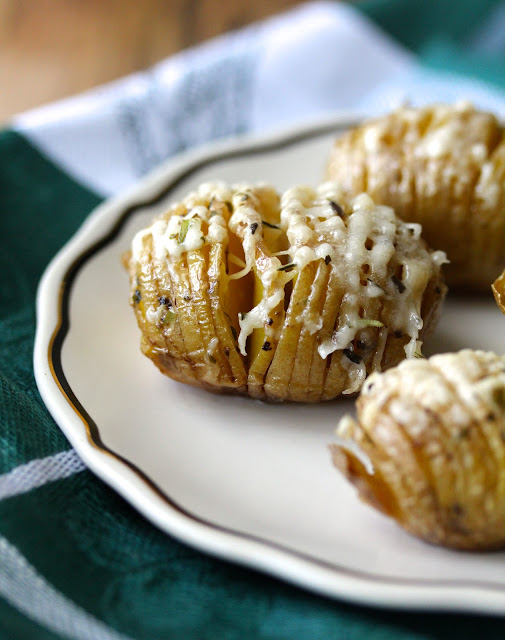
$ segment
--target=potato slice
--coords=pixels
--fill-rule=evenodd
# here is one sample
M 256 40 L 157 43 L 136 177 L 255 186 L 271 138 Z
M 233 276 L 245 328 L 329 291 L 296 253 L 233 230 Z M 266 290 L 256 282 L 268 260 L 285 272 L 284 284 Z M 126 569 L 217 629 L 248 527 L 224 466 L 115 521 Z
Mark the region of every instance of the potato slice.
M 305 390 L 290 384 L 292 372 L 295 365 L 295 358 L 297 353 L 300 335 L 303 325 L 302 314 L 308 298 L 317 267 L 316 263 L 312 262 L 303 269 L 295 280 L 284 324 L 282 328 L 276 350 L 266 377 L 265 390 L 269 398 L 276 399 L 305 400 Z
M 237 350 L 237 338 L 238 324 L 237 317 L 238 313 L 230 302 L 240 299 L 239 292 L 234 292 L 234 285 L 236 281 L 229 281 L 226 272 L 226 248 L 223 243 L 217 243 L 211 246 L 208 272 L 209 282 L 208 295 L 210 300 L 215 330 L 215 336 L 218 341 L 217 351 L 221 354 L 220 363 L 227 362 L 229 366 L 223 366 L 223 374 L 220 384 L 227 388 L 234 388 L 239 392 L 246 392 L 247 386 L 247 375 L 243 360 Z

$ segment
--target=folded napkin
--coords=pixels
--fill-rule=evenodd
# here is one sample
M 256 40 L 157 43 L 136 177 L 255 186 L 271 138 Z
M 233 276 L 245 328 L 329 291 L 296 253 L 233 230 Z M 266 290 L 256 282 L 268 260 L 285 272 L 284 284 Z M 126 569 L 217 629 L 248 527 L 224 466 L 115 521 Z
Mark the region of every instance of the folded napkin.
M 32 369 L 35 289 L 46 264 L 102 199 L 125 188 L 162 161 L 186 149 L 226 136 L 267 131 L 315 119 L 341 109 L 369 114 L 384 111 L 407 100 L 415 103 L 466 98 L 505 117 L 505 3 L 482 0 L 426 0 L 422 3 L 374 0 L 350 5 L 326 2 L 307 3 L 289 12 L 176 55 L 150 69 L 88 93 L 16 117 L 0 134 L 1 279 L 0 348 L 0 640 L 37 639 L 233 639 L 349 639 L 470 637 L 501 638 L 505 633 L 504 619 L 375 610 L 323 598 L 264 575 L 205 556 L 161 533 L 86 469 L 51 418 L 36 389 Z

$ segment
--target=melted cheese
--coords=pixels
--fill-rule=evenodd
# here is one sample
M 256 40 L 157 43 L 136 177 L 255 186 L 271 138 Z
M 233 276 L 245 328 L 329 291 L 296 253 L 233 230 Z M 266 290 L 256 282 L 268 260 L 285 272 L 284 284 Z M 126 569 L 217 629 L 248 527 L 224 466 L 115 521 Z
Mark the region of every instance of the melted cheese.
M 370 458 L 363 450 L 350 436 L 354 431 L 357 424 L 350 416 L 346 415 L 340 421 L 335 432 L 334 440 L 336 445 L 347 451 L 358 460 L 359 460 L 364 467 L 366 472 L 370 475 L 374 475 L 374 467 Z
M 420 309 L 422 297 L 427 283 L 433 274 L 446 259 L 444 252 L 428 253 L 419 243 L 421 225 L 399 222 L 391 208 L 377 205 L 364 193 L 351 202 L 352 210 L 351 215 L 342 214 L 335 205 L 343 197 L 336 184 L 326 183 L 317 190 L 304 186 L 295 187 L 285 192 L 282 198 L 279 227 L 286 233 L 290 246 L 287 252 L 292 271 L 280 271 L 282 265 L 275 256 L 262 257 L 262 264 L 256 264 L 256 245 L 261 235 L 243 233 L 242 237 L 246 259 L 247 270 L 254 268 L 265 292 L 264 298 L 240 320 L 239 348 L 245 356 L 247 339 L 255 329 L 263 327 L 271 312 L 283 299 L 285 284 L 314 260 L 326 259 L 338 269 L 346 293 L 343 300 L 337 326 L 330 339 L 319 345 L 319 354 L 324 359 L 337 350 L 349 349 L 358 332 L 368 325 L 382 327 L 378 344 L 381 358 L 374 358 L 373 368 L 378 371 L 388 332 L 398 330 L 410 337 L 405 349 L 407 357 L 418 355 L 421 347 L 419 333 L 423 326 Z M 235 211 L 230 221 L 230 227 L 235 233 L 254 222 L 262 223 L 254 208 L 253 195 L 237 193 L 234 199 Z M 361 318 L 360 311 L 367 306 L 366 298 L 382 298 L 392 303 L 393 312 L 386 327 L 376 318 Z M 350 385 L 346 392 L 350 393 L 359 389 L 366 375 L 363 363 L 354 363 L 342 354 L 342 364 L 348 371 Z M 302 314 L 301 318 L 310 334 L 321 329 L 322 319 Z M 391 271 L 393 259 L 403 267 L 402 283 L 395 282 Z M 376 283 L 370 278 L 363 282 L 362 266 L 366 264 Z
M 132 242 L 132 259 L 138 261 L 143 250 L 143 243 L 148 236 L 152 236 L 153 250 L 155 258 L 160 261 L 169 257 L 178 258 L 184 253 L 200 249 L 207 242 L 212 243 L 228 243 L 228 231 L 226 219 L 217 211 L 212 209 L 212 202 L 216 200 L 222 203 L 231 201 L 233 192 L 230 187 L 220 182 L 216 183 L 204 183 L 196 191 L 192 192 L 180 203 L 170 208 L 165 215 L 153 222 L 151 226 L 138 232 Z M 207 229 L 207 234 L 203 230 L 204 225 Z
M 329 183 L 321 186 L 316 192 L 305 187 L 298 187 L 290 190 L 283 196 L 281 220 L 291 243 L 291 260 L 301 269 L 311 260 L 328 255 L 341 273 L 346 292 L 343 302 L 338 326 L 329 340 L 322 343 L 319 348 L 320 356 L 325 358 L 335 351 L 349 348 L 357 333 L 364 325 L 359 313 L 360 308 L 366 307 L 366 297 L 393 299 L 395 311 L 388 330 L 400 330 L 411 337 L 405 351 L 408 357 L 414 356 L 420 347 L 418 338 L 422 325 L 420 306 L 425 287 L 433 271 L 446 261 L 445 253 L 419 250 L 420 225 L 400 223 L 391 208 L 377 205 L 364 193 L 352 201 L 352 213 L 346 218 L 337 214 L 331 202 L 338 202 L 341 197 L 338 187 Z M 393 256 L 403 267 L 402 284 L 396 284 L 387 276 Z M 366 264 L 376 280 L 387 283 L 387 287 L 383 288 L 369 278 L 363 285 L 360 269 Z M 352 370 L 357 376 L 361 366 L 353 364 Z M 381 342 L 385 342 L 387 335 L 383 330 Z

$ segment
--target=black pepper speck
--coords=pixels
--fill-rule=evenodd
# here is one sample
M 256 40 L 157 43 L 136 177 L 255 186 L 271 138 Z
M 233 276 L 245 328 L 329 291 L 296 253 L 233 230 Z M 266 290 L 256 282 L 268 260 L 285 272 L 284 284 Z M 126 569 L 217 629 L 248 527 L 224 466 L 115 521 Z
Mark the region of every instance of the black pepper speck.
M 359 356 L 350 349 L 343 349 L 343 353 L 349 360 L 355 364 L 360 364 L 361 360 L 361 357 Z

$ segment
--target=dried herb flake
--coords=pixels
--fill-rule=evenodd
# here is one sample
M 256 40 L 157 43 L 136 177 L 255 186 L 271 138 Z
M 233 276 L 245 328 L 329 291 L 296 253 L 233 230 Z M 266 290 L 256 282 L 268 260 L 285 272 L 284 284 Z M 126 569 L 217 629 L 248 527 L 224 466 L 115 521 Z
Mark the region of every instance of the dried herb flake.
M 297 264 L 293 262 L 282 266 L 283 267 L 278 268 L 277 271 L 291 271 L 296 265 Z
M 406 287 L 404 283 L 395 275 L 394 274 L 391 278 L 392 281 L 395 286 L 400 294 L 402 294 L 406 289 Z
M 193 221 L 193 220 L 189 219 L 186 219 L 182 220 L 177 240 L 178 240 L 179 245 L 185 241 L 189 228 Z
M 333 212 L 339 216 L 340 218 L 345 219 L 347 216 L 343 209 L 339 204 L 334 201 L 330 199 L 328 201 L 331 208 Z
M 349 360 L 355 364 L 360 364 L 361 362 L 361 357 L 348 348 L 344 349 L 343 348 L 343 353 Z
M 272 229 L 278 229 L 280 228 L 276 225 L 270 223 L 264 220 L 262 220 L 262 224 Z
M 164 314 L 164 315 L 162 319 L 163 324 L 166 325 L 172 322 L 175 318 L 175 313 L 169 310 Z
M 162 295 L 158 297 L 159 305 L 164 305 L 168 308 L 170 308 L 172 307 L 172 303 L 168 297 L 164 295 Z

